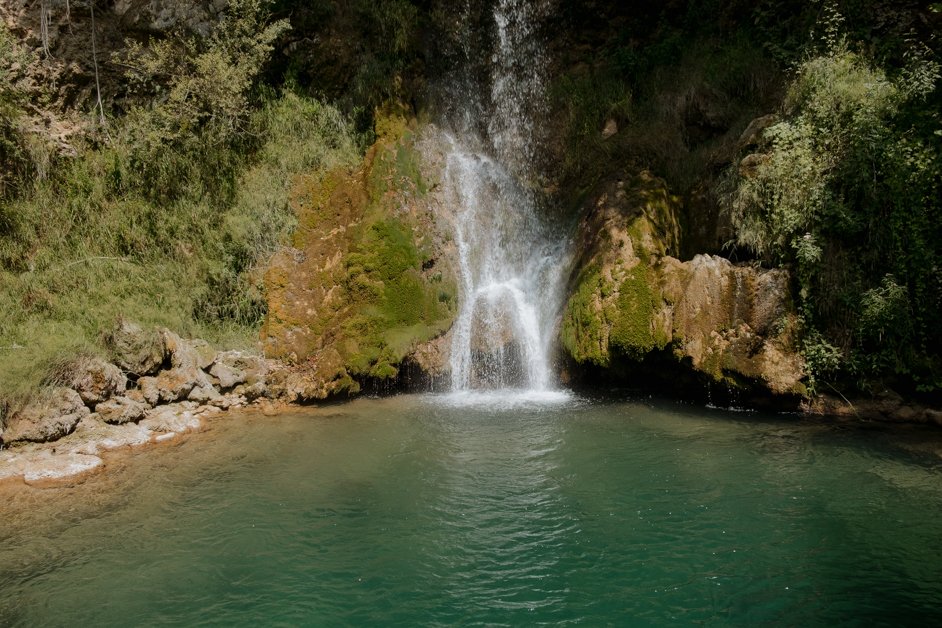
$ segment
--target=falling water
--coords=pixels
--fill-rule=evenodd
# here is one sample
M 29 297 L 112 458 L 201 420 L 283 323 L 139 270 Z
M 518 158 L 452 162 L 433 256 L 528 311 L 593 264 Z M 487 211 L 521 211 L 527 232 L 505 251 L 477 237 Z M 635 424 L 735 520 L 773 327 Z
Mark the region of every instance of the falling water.
M 471 81 L 465 76 L 463 104 L 450 126 L 444 180 L 447 199 L 456 212 L 455 239 L 459 255 L 461 304 L 451 347 L 452 388 L 456 391 L 485 388 L 514 387 L 547 391 L 554 385 L 550 357 L 560 307 L 567 247 L 565 242 L 544 218 L 541 195 L 534 183 L 540 177 L 535 166 L 540 149 L 536 123 L 544 109 L 545 59 L 538 32 L 540 20 L 545 18 L 547 3 L 536 0 L 497 0 L 492 10 L 494 34 L 487 74 L 490 90 L 478 101 Z M 468 60 L 476 53 L 466 50 Z

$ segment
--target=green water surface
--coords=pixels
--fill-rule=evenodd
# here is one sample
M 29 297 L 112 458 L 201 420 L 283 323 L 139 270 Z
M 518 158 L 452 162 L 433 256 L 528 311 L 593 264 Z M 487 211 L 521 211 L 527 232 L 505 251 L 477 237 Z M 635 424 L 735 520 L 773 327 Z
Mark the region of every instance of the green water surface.
M 0 536 L 0 626 L 255 625 L 735 625 L 930 625 L 942 619 L 942 464 L 925 442 L 933 433 L 855 428 L 649 402 L 405 396 L 265 417 L 230 417 L 175 445 L 160 446 L 110 462 L 106 471 L 72 488 L 20 489 L 8 501 Z

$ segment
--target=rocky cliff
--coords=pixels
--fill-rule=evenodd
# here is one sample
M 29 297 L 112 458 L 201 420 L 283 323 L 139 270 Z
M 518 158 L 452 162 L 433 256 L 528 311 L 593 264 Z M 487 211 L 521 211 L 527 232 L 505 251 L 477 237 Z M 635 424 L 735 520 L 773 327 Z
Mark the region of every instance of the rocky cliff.
M 391 386 L 407 373 L 401 371 L 405 363 L 417 363 L 425 373 L 440 370 L 441 360 L 431 363 L 424 357 L 435 351 L 427 346 L 449 330 L 456 312 L 457 290 L 449 231 L 434 208 L 435 165 L 423 162 L 415 123 L 409 124 L 401 113 L 382 117 L 378 129 L 379 138 L 358 169 L 299 179 L 292 200 L 300 223 L 290 244 L 275 256 L 265 274 L 269 313 L 261 334 L 266 354 L 292 364 L 280 383 L 287 398 L 312 401 L 343 393 L 357 393 L 366 381 Z
M 677 258 L 682 236 L 679 226 L 680 200 L 670 194 L 664 182 L 646 172 L 606 184 L 584 211 L 577 237 L 579 256 L 561 326 L 561 349 L 576 371 L 586 368 L 631 385 L 630 372 L 656 357 L 667 380 L 690 371 L 705 383 L 720 383 L 729 388 L 786 397 L 804 394 L 803 366 L 795 346 L 796 315 L 790 299 L 789 277 L 783 270 L 763 270 L 714 256 L 698 255 L 686 262 Z

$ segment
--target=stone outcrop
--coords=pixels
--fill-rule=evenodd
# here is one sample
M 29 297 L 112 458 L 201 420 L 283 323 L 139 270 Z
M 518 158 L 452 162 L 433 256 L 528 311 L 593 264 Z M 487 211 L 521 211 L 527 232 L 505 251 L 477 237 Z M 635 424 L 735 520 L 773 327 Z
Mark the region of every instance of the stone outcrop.
M 58 439 L 70 433 L 81 420 L 91 413 L 78 393 L 70 388 L 56 388 L 49 391 L 16 412 L 7 420 L 5 427 L 1 435 L 3 443 L 24 442 L 44 442 Z
M 156 425 L 166 423 L 166 417 L 175 412 L 199 413 L 241 406 L 269 394 L 268 378 L 271 368 L 265 358 L 242 351 L 218 352 L 202 339 L 187 340 L 166 329 L 145 330 L 133 322 L 120 320 L 106 338 L 116 364 L 97 358 L 79 358 L 63 369 L 72 369 L 58 378 L 68 384 L 50 391 L 10 415 L 0 436 L 0 445 L 20 445 L 24 443 L 56 441 L 67 435 L 94 410 L 94 420 L 111 425 L 143 424 L 156 416 L 163 417 L 147 424 L 152 432 Z
M 156 330 L 150 330 L 146 331 L 133 322 L 121 319 L 105 337 L 106 344 L 110 351 L 114 363 L 123 371 L 135 377 L 146 376 L 156 373 L 163 365 L 166 355 L 166 350 L 163 336 Z
M 563 350 L 577 365 L 592 365 L 605 369 L 619 363 L 640 363 L 652 354 L 670 355 L 680 368 L 689 368 L 714 381 L 737 387 L 760 387 L 775 395 L 803 394 L 803 366 L 792 341 L 796 323 L 786 272 L 735 265 L 719 257 L 702 255 L 683 263 L 671 254 L 679 250 L 678 199 L 670 195 L 664 182 L 644 172 L 630 180 L 611 183 L 597 198 L 580 225 L 579 244 L 581 255 L 573 280 L 571 294 L 564 313 L 561 331 Z
M 342 168 L 318 177 L 301 178 L 292 196 L 299 223 L 291 245 L 274 256 L 265 276 L 268 312 L 262 335 L 266 356 L 284 361 L 292 367 L 276 376 L 283 395 L 292 400 L 314 400 L 358 392 L 364 382 L 388 382 L 398 379 L 403 362 L 449 329 L 456 314 L 457 283 L 451 261 L 456 258 L 441 217 L 433 200 L 436 166 L 425 163 L 417 148 L 417 134 L 401 113 L 387 113 L 378 119 L 379 141 L 369 150 L 362 166 L 352 172 Z M 210 372 L 225 387 L 235 384 L 244 366 L 219 360 Z
M 109 399 L 100 403 L 95 406 L 95 412 L 106 422 L 112 424 L 124 424 L 130 422 L 136 422 L 143 418 L 146 413 L 150 408 L 148 404 L 135 401 L 123 396 Z
M 75 366 L 75 373 L 69 386 L 78 393 L 85 404 L 94 404 L 110 398 L 125 391 L 128 379 L 118 367 L 99 358 L 93 358 L 86 360 L 80 360 Z

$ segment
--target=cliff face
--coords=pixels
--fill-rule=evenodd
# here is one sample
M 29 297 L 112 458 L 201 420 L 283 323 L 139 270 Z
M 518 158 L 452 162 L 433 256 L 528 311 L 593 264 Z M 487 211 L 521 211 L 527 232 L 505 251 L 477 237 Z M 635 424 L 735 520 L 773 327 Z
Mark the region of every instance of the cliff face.
M 669 193 L 663 181 L 644 172 L 634 177 L 605 185 L 584 213 L 578 232 L 579 257 L 561 327 L 563 355 L 579 368 L 601 369 L 615 378 L 655 355 L 669 358 L 663 377 L 692 369 L 701 379 L 741 389 L 775 395 L 802 395 L 803 366 L 793 342 L 797 319 L 790 299 L 789 280 L 785 271 L 733 265 L 729 260 L 700 254 L 685 263 L 671 255 L 680 250 L 679 199 Z
M 426 345 L 448 331 L 456 312 L 457 290 L 450 241 L 441 219 L 433 209 L 434 167 L 421 161 L 415 128 L 399 115 L 384 118 L 378 128 L 380 139 L 368 152 L 360 168 L 352 172 L 341 170 L 298 179 L 292 201 L 299 223 L 290 245 L 275 255 L 266 272 L 268 316 L 261 333 L 266 355 L 288 361 L 294 367 L 284 372 L 282 384 L 286 396 L 303 400 L 323 399 L 339 393 L 357 393 L 364 382 L 396 382 L 405 362 L 416 362 L 429 372 L 439 369 L 438 351 Z

